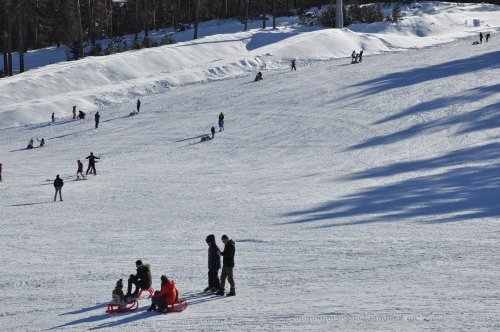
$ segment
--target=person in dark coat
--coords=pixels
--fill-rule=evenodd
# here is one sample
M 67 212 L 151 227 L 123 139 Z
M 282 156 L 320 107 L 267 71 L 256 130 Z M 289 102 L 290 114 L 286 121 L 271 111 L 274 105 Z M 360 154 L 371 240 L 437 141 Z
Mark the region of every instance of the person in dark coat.
M 141 102 L 139 98 L 137 101 L 137 113 L 139 113 L 141 104 Z
M 86 175 L 88 175 L 90 170 L 90 174 L 92 174 L 96 175 L 96 169 L 95 167 L 96 159 L 100 159 L 99 157 L 95 157 L 92 152 L 91 152 L 89 156 L 85 158 L 89 160 L 88 169 L 87 167 Z
M 216 243 L 214 234 L 207 235 L 206 242 L 209 246 L 208 251 L 208 287 L 203 290 L 206 292 L 211 291 L 216 292 L 220 289 L 220 285 L 218 273 L 221 266 L 220 262 L 220 258 L 218 254 L 220 251 Z
M 480 43 L 482 43 L 483 37 L 483 35 L 481 31 L 479 34 Z
M 27 149 L 33 149 L 34 147 L 34 141 L 32 137 L 29 141 L 28 146 L 27 144 Z
M 254 80 L 254 81 L 258 81 L 263 80 L 263 77 L 261 72 L 258 72 Z
M 97 130 L 98 126 L 100 117 L 99 112 L 96 112 L 95 117 L 95 127 Z
M 490 38 L 490 33 L 487 33 L 485 37 L 486 37 L 486 42 L 488 42 Z
M 363 52 L 365 51 L 361 50 L 359 54 L 359 63 L 363 62 L 362 61 Z
M 0 162 L 0 182 L 2 182 L 2 165 Z
M 221 112 L 219 115 L 218 119 L 219 119 L 218 123 L 219 127 L 219 132 L 223 131 L 224 129 L 224 114 Z
M 296 60 L 294 59 L 292 59 L 291 64 L 291 68 L 292 72 L 294 70 L 296 71 L 297 70 L 296 67 Z
M 39 147 L 42 148 L 40 147 L 44 147 L 45 143 L 45 141 L 43 137 L 42 136 L 41 140 L 38 140 L 38 137 L 37 139 L 39 143 Z
M 78 116 L 79 119 L 85 119 L 85 117 L 86 113 L 80 110 Z
M 151 287 L 152 283 L 151 273 L 149 264 L 143 264 L 142 260 L 137 260 L 136 263 L 137 272 L 136 275 L 130 274 L 128 281 L 128 288 L 125 297 L 129 297 L 132 295 L 135 297 L 137 297 L 140 289 L 148 289 Z M 131 294 L 132 286 L 134 284 L 136 288 L 133 294 Z
M 53 124 L 55 121 L 55 113 L 53 112 L 51 118 Z
M 230 285 L 230 292 L 225 296 L 235 296 L 235 283 L 233 277 L 234 260 L 235 252 L 235 244 L 233 240 L 229 239 L 227 235 L 223 234 L 221 239 L 225 246 L 223 253 L 219 251 L 219 255 L 223 257 L 223 265 L 221 274 L 220 285 L 220 291 L 215 294 L 218 295 L 224 295 L 225 289 L 225 281 L 227 277 Z
M 57 175 L 55 180 L 54 181 L 55 192 L 54 201 L 56 201 L 57 195 L 59 192 L 60 201 L 63 201 L 61 191 L 64 184 L 62 179 Z
M 85 177 L 83 173 L 83 163 L 79 160 L 77 160 L 78 167 L 77 172 L 77 176 L 76 180 L 85 179 Z
M 212 140 L 214 138 L 215 132 L 215 128 L 213 125 L 211 128 Z

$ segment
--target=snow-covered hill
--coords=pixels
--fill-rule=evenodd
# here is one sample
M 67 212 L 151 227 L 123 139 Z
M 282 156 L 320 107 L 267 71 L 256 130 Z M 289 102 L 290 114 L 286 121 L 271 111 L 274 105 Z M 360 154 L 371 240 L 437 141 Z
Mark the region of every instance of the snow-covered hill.
M 55 125 L 37 121 L 36 111 L 10 112 L 13 122 L 32 121 L 30 125 L 0 129 L 0 163 L 4 163 L 0 188 L 0 249 L 3 265 L 0 275 L 2 329 L 10 331 L 50 330 L 183 331 L 217 330 L 256 331 L 379 331 L 454 330 L 494 331 L 500 329 L 500 234 L 498 197 L 500 193 L 499 48 L 495 32 L 490 42 L 472 47 L 470 39 L 450 36 L 443 45 L 444 37 L 412 37 L 412 41 L 428 40 L 436 46 L 376 54 L 367 51 L 362 64 L 350 65 L 347 58 L 326 57 L 317 62 L 302 58 L 295 73 L 287 66 L 284 43 L 303 52 L 324 34 L 372 39 L 377 35 L 321 30 L 304 33 L 250 50 L 234 35 L 216 36 L 164 49 L 185 60 L 174 73 L 165 73 L 163 80 L 178 87 L 153 90 L 146 66 L 121 72 L 126 59 L 161 55 L 162 50 L 148 50 L 114 56 L 124 61 L 121 67 L 105 57 L 49 66 L 6 80 L 6 87 L 22 79 L 33 82 L 32 96 L 42 95 L 44 76 L 57 77 L 65 71 L 88 75 L 77 68 L 94 68 L 94 79 L 79 91 L 54 90 L 40 102 L 74 97 L 79 102 L 93 91 L 102 105 L 100 129 L 94 129 L 93 120 L 58 119 Z M 108 316 L 104 311 L 116 281 L 133 273 L 136 258 L 151 264 L 155 289 L 159 287 L 161 273 L 175 279 L 182 297 L 189 297 L 189 306 L 183 313 L 160 315 L 145 312 L 149 302 L 142 299 L 138 312 Z M 195 295 L 206 286 L 206 234 L 227 234 L 236 241 L 236 298 Z M 97 165 L 98 176 L 75 182 L 76 160 L 85 158 L 91 151 L 102 158 Z M 226 115 L 226 130 L 209 142 L 199 143 L 200 135 L 207 133 L 221 111 Z M 442 12 L 455 10 L 471 17 L 478 15 L 472 8 L 497 8 L 481 5 L 458 7 L 434 5 L 435 14 L 428 17 L 437 21 Z M 63 202 L 53 202 L 52 181 L 57 173 L 64 179 Z M 45 137 L 47 147 L 24 150 L 29 137 Z M 200 52 L 218 61 L 212 65 L 195 64 Z M 137 95 L 141 95 L 141 114 L 129 117 Z M 263 71 L 264 81 L 253 83 L 254 68 L 271 68 Z M 229 68 L 227 74 L 208 73 L 214 68 Z M 464 26 L 463 37 L 478 31 Z M 484 9 L 484 16 L 494 19 L 495 12 Z M 211 79 L 220 78 L 207 84 L 187 84 Z M 385 33 L 396 40 L 398 32 Z M 227 56 L 231 48 L 237 56 Z M 124 75 L 122 84 L 115 76 Z
M 91 57 L 78 61 L 53 64 L 10 78 L 0 80 L 0 129 L 28 123 L 46 121 L 54 111 L 57 117 L 67 116 L 74 104 L 86 111 L 106 108 L 113 104 L 129 101 L 139 96 L 165 92 L 173 87 L 235 77 L 265 69 L 282 69 L 288 66 L 290 59 L 295 58 L 304 64 L 319 60 L 349 57 L 352 51 L 364 49 L 365 56 L 391 51 L 398 51 L 431 46 L 465 38 L 464 43 L 473 43 L 479 31 L 494 33 L 500 25 L 500 11 L 498 6 L 486 4 L 460 5 L 445 3 L 423 3 L 404 9 L 404 20 L 396 24 L 380 23 L 365 25 L 353 25 L 341 31 L 314 27 L 300 27 L 293 24 L 296 20 L 289 18 L 280 18 L 281 27 L 275 29 L 258 29 L 259 22 L 253 22 L 252 29 L 247 32 L 234 32 L 241 28 L 241 24 L 231 21 L 221 25 L 221 21 L 207 23 L 201 29 L 207 36 L 196 41 L 186 41 L 163 47 L 134 51 L 103 57 Z M 187 31 L 175 37 L 179 40 L 186 40 L 193 32 Z M 50 59 L 53 49 L 46 52 L 40 51 L 38 57 Z M 479 27 L 474 25 L 475 20 L 480 23 Z M 35 59 L 33 63 L 40 63 Z

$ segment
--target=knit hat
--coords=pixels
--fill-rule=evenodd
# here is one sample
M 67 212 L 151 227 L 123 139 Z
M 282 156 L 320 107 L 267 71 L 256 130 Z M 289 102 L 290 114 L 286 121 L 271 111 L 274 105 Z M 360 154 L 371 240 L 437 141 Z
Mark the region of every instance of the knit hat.
M 162 275 L 161 278 L 161 282 L 164 283 L 168 282 L 169 279 L 168 278 L 166 275 Z
M 122 289 L 123 287 L 123 281 L 124 280 L 120 279 L 116 282 L 116 288 Z

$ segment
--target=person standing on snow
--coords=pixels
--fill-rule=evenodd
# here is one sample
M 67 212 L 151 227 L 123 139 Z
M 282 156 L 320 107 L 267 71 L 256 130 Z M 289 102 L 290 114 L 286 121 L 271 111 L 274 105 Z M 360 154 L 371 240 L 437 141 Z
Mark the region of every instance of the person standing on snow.
M 218 119 L 219 131 L 220 132 L 224 130 L 224 114 L 221 112 L 219 115 Z
M 142 260 L 136 260 L 136 267 L 137 271 L 136 275 L 130 274 L 128 281 L 128 288 L 125 297 L 130 297 L 132 294 L 135 298 L 138 296 L 140 289 L 149 289 L 152 284 L 152 280 L 151 276 L 150 267 L 148 264 L 143 264 Z M 133 284 L 136 288 L 133 294 L 131 292 Z
M 220 285 L 218 273 L 221 266 L 220 262 L 220 258 L 218 254 L 220 251 L 216 243 L 214 234 L 207 235 L 206 242 L 209 246 L 208 251 L 208 286 L 203 290 L 206 292 L 210 291 L 215 292 L 219 291 Z
M 139 113 L 141 104 L 141 102 L 139 98 L 137 101 L 137 113 Z
M 215 128 L 213 125 L 211 128 L 212 140 L 214 138 L 215 132 Z
M 296 67 L 296 60 L 294 59 L 292 59 L 291 64 L 291 68 L 292 72 L 294 70 L 296 71 L 297 70 Z
M 2 182 L 2 165 L 0 162 L 0 182 Z
M 480 32 L 479 35 L 480 42 L 482 45 L 483 36 L 482 32 Z
M 73 114 L 73 120 L 77 119 L 76 118 L 76 105 L 74 105 L 73 108 L 72 112 Z
M 53 112 L 51 117 L 52 123 L 55 123 L 55 113 Z
M 100 117 L 99 112 L 96 112 L 95 117 L 95 127 L 97 130 L 99 123 L 99 121 Z
M 91 151 L 90 155 L 85 159 L 89 159 L 89 162 L 88 167 L 86 173 L 86 175 L 88 175 L 90 170 L 90 174 L 92 174 L 96 175 L 96 169 L 95 167 L 96 159 L 100 159 L 99 157 L 95 157 Z
M 352 60 L 351 62 L 352 64 L 355 63 L 355 59 L 357 55 L 356 54 L 355 50 L 354 50 L 351 55 L 351 60 Z
M 488 43 L 490 37 L 490 33 L 487 33 L 485 37 L 486 37 L 486 42 Z
M 359 54 L 359 63 L 363 62 L 362 61 L 363 52 L 365 51 L 361 50 Z
M 235 252 L 235 244 L 233 240 L 229 239 L 227 235 L 223 234 L 221 239 L 225 246 L 223 253 L 219 251 L 219 255 L 223 257 L 223 266 L 221 274 L 220 287 L 220 291 L 215 294 L 218 295 L 224 295 L 225 289 L 225 281 L 227 277 L 230 285 L 230 292 L 225 296 L 235 296 L 235 283 L 233 277 L 234 260 Z
M 58 192 L 59 194 L 60 201 L 63 201 L 61 191 L 64 184 L 62 179 L 61 179 L 58 174 L 55 179 L 53 184 L 55 188 L 55 192 L 54 201 L 56 201 L 57 196 Z
M 79 160 L 77 160 L 78 167 L 76 175 L 77 175 L 77 176 L 76 180 L 85 179 L 85 176 L 83 174 L 83 163 Z

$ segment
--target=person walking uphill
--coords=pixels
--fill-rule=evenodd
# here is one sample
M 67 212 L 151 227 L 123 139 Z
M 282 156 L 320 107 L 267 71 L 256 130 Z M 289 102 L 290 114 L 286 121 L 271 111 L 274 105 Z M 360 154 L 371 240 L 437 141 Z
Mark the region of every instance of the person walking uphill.
M 137 101 L 137 113 L 139 113 L 141 104 L 141 102 L 139 98 Z
M 89 159 L 89 162 L 88 167 L 86 173 L 86 175 L 88 175 L 90 170 L 90 174 L 92 174 L 96 175 L 96 169 L 95 167 L 96 159 L 100 159 L 99 157 L 95 157 L 91 151 L 90 155 L 85 159 Z
M 235 283 L 233 277 L 234 260 L 235 252 L 235 244 L 233 240 L 229 239 L 227 235 L 224 234 L 221 239 L 225 246 L 224 251 L 219 253 L 223 258 L 223 266 L 221 274 L 220 287 L 220 291 L 215 294 L 218 295 L 224 295 L 225 289 L 225 281 L 227 277 L 230 285 L 230 292 L 225 296 L 235 296 Z
M 291 68 L 292 72 L 294 70 L 296 71 L 297 70 L 296 67 L 296 60 L 294 59 L 292 59 L 291 64 Z
M 96 112 L 95 117 L 95 127 L 97 130 L 99 123 L 99 121 L 100 117 L 99 112 Z
M 483 37 L 483 35 L 481 31 L 479 34 L 480 43 L 482 43 Z
M 136 260 L 136 267 L 137 271 L 136 275 L 130 274 L 128 281 L 128 285 L 127 292 L 125 297 L 129 297 L 132 295 L 137 298 L 140 289 L 149 289 L 152 284 L 152 280 L 151 276 L 150 267 L 148 264 L 143 264 L 141 260 Z M 136 288 L 133 294 L 131 294 L 132 286 L 134 284 Z
M 60 201 L 64 201 L 62 199 L 61 190 L 64 184 L 62 179 L 57 175 L 55 180 L 54 181 L 55 192 L 54 201 L 56 201 L 57 196 L 58 192 L 59 194 Z
M 213 125 L 211 128 L 212 140 L 214 138 L 215 132 L 215 128 Z
M 220 285 L 218 273 L 221 266 L 220 262 L 220 258 L 218 254 L 220 251 L 216 243 L 214 234 L 207 235 L 206 242 L 209 246 L 208 251 L 208 287 L 203 290 L 206 292 L 210 291 L 215 292 L 220 290 Z

